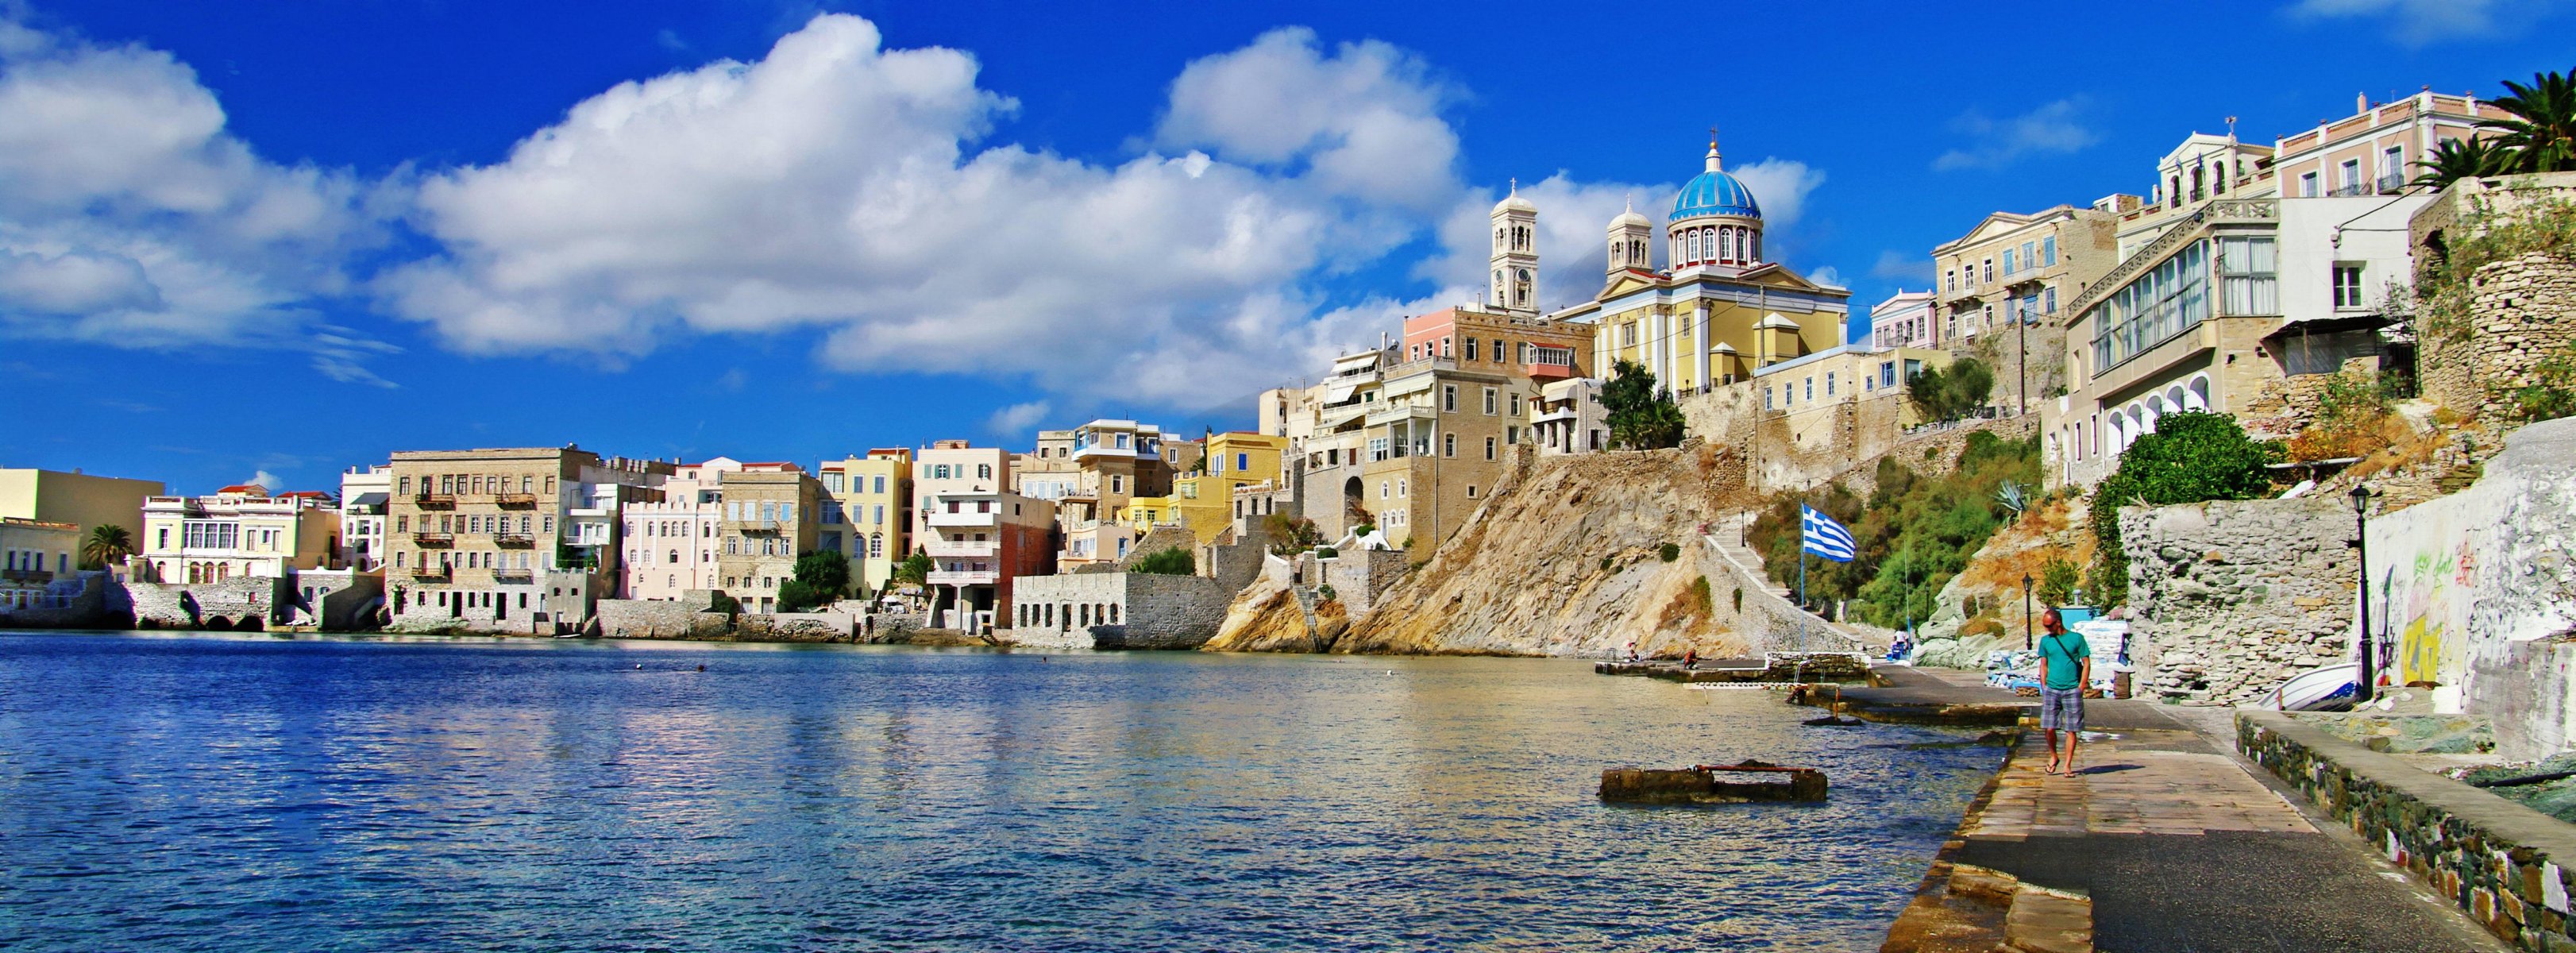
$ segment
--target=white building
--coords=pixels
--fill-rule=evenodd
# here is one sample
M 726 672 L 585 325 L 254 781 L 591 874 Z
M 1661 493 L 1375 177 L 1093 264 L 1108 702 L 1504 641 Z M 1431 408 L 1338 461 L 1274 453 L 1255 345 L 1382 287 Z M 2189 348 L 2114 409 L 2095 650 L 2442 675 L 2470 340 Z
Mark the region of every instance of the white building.
M 272 496 L 258 484 L 228 486 L 209 496 L 148 496 L 143 507 L 144 534 L 138 545 L 155 581 L 171 583 L 201 583 L 243 578 L 285 578 L 295 571 L 327 568 L 335 556 L 340 518 L 336 501 L 323 492 L 300 492 Z
M 386 561 L 386 540 L 387 508 L 393 488 L 393 474 L 390 465 L 350 467 L 342 474 L 340 497 L 340 535 L 335 562 L 337 566 L 363 572 L 380 570 Z
M 1879 349 L 1900 347 L 1929 348 L 1937 344 L 1934 328 L 1934 308 L 1937 292 L 1930 290 L 1914 292 L 1899 291 L 1870 310 L 1872 346 Z
M 1601 401 L 1603 381 L 1595 378 L 1575 378 L 1547 383 L 1529 406 L 1529 428 L 1542 456 L 1597 452 L 1608 448 L 1609 432 L 1606 408 Z
M 621 582 L 620 598 L 670 601 L 690 590 L 717 590 L 717 543 L 723 512 L 720 486 L 722 473 L 741 471 L 743 464 L 728 457 L 718 457 L 696 464 L 682 465 L 661 485 L 662 500 L 630 503 L 622 509 L 626 572 Z

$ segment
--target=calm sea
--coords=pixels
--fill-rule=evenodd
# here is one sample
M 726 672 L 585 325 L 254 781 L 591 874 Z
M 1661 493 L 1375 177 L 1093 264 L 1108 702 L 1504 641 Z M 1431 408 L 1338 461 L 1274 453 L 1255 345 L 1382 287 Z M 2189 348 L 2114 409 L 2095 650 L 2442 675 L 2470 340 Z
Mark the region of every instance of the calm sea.
M 185 635 L 0 633 L 0 948 L 15 950 L 1461 950 L 1872 950 L 1998 755 L 1994 749 L 1907 746 L 1960 737 L 1921 728 L 1810 729 L 1769 691 L 1693 691 L 1559 661 L 1123 653 L 1047 655 L 966 650 Z M 1834 787 L 1829 805 L 1681 809 L 1605 808 L 1592 796 L 1601 767 L 1746 759 L 1825 767 Z

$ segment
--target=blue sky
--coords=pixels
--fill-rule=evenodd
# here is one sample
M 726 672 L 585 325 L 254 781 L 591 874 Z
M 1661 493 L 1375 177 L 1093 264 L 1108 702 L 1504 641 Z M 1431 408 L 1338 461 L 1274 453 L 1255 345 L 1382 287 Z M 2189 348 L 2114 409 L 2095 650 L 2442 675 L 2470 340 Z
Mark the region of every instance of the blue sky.
M 2116 10 L 2081 4 L 1628 6 L 1271 4 L 1131 5 L 1066 16 L 1057 5 L 729 3 L 510 4 L 403 0 L 330 4 L 0 3 L 0 401 L 20 411 L 0 434 L 0 463 L 159 478 L 190 492 L 264 475 L 286 489 L 333 488 L 337 471 L 403 448 L 570 444 L 623 455 L 803 460 L 954 436 L 1024 448 L 1033 428 L 1127 415 L 1186 430 L 1248 426 L 1253 392 L 1296 378 L 1410 315 L 1473 297 L 1485 210 L 1513 178 L 1541 205 L 1544 295 L 1553 306 L 1593 291 L 1602 224 L 1627 201 L 1655 216 L 1697 166 L 1708 126 L 1767 208 L 1773 257 L 1853 288 L 1856 305 L 1926 282 L 1926 252 L 1996 209 L 2027 210 L 2148 188 L 2152 160 L 2189 132 L 2225 129 L 2259 142 L 2420 87 L 2497 94 L 2499 80 L 2576 66 L 2564 3 L 2497 0 L 2306 0 L 2275 6 L 2212 2 Z

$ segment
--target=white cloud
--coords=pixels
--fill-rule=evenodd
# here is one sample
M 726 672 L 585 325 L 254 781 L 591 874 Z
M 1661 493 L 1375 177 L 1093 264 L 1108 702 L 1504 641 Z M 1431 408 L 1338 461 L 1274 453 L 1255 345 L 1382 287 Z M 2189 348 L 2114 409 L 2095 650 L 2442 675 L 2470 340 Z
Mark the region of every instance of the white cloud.
M 1050 402 L 1039 400 L 1005 406 L 992 413 L 985 422 L 986 429 L 997 437 L 1016 438 L 1026 434 L 1043 420 L 1051 410 Z
M 1816 268 L 1804 276 L 1818 284 L 1836 287 L 1846 287 L 1845 283 L 1837 267 L 1828 265 Z
M 1320 74 L 1335 115 L 1373 108 L 1389 121 L 1426 116 L 1440 94 L 1406 84 L 1417 72 L 1389 49 L 1363 44 L 1323 58 L 1301 32 L 1272 33 L 1243 50 L 1194 62 L 1177 83 L 1165 133 L 1218 151 L 1143 155 L 1108 167 L 1004 145 L 973 147 L 1015 103 L 977 86 L 974 60 L 950 49 L 886 50 L 874 25 L 853 16 L 824 15 L 785 37 L 758 63 L 724 62 L 613 88 L 573 107 L 562 122 L 522 140 L 503 163 L 429 176 L 420 188 L 421 227 L 446 245 L 446 254 L 390 272 L 375 287 L 393 312 L 432 324 L 450 345 L 469 352 L 569 351 L 616 359 L 654 349 L 670 332 L 820 331 L 822 360 L 834 368 L 1022 376 L 1059 395 L 1200 406 L 1222 399 L 1206 382 L 1271 377 L 1287 366 L 1313 313 L 1309 280 L 1374 259 L 1419 232 L 1418 217 L 1384 201 L 1386 189 L 1441 179 L 1419 168 L 1390 177 L 1361 176 L 1375 120 L 1310 122 L 1305 133 L 1264 140 L 1201 100 L 1249 75 Z
M 104 47 L 0 19 L 0 333 L 131 347 L 250 346 L 298 351 L 327 373 L 349 375 L 357 358 L 382 347 L 320 325 L 307 302 L 346 290 L 345 256 L 382 240 L 367 187 L 345 171 L 269 163 L 226 131 L 225 111 L 189 68 L 165 53 L 136 46 Z
M 2097 142 L 2100 137 L 2079 120 L 2084 104 L 2078 97 L 2050 102 L 2019 116 L 1997 120 L 1973 110 L 1953 120 L 1952 129 L 1971 137 L 1971 144 L 1945 152 L 1933 161 L 1934 170 L 1999 169 L 2028 156 L 2071 153 Z
M 241 481 L 242 485 L 258 485 L 273 493 L 279 490 L 286 485 L 285 481 L 276 475 L 264 469 L 259 469 L 248 479 Z
M 1192 61 L 1172 84 L 1170 104 L 1156 131 L 1156 144 L 1171 150 L 1205 149 L 1217 158 L 1261 167 L 1304 172 L 1312 184 L 1327 191 L 1394 206 L 1430 210 L 1446 202 L 1459 188 L 1452 171 L 1458 151 L 1458 136 L 1437 112 L 1451 94 L 1418 58 L 1383 42 L 1343 43 L 1326 56 L 1312 30 L 1296 26 L 1268 31 L 1244 49 Z
M 1928 284 L 1932 281 L 1933 265 L 1928 253 L 1910 253 L 1890 249 L 1881 251 L 1870 272 L 1872 277 L 1898 282 L 1917 281 Z
M 2525 30 L 2563 4 L 2552 0 L 2354 0 L 2300 0 L 2287 11 L 2294 20 L 2311 22 L 2334 19 L 2385 19 L 2390 37 L 2405 46 L 2418 47 L 2448 40 L 2488 38 L 2508 32 L 2508 28 Z
M 1767 157 L 1757 162 L 1727 169 L 1752 192 L 1762 211 L 1766 245 L 1785 235 L 1775 235 L 1775 231 L 1785 232 L 1801 220 L 1806 198 L 1825 181 L 1825 173 L 1800 161 Z

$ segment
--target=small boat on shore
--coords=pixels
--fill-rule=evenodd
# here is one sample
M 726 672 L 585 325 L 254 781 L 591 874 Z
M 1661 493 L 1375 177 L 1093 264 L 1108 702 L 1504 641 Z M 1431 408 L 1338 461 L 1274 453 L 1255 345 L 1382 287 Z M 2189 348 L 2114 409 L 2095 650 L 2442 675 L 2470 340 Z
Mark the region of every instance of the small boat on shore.
M 2328 711 L 2348 709 L 2357 695 L 2360 667 L 2358 663 L 2341 663 L 2323 667 L 2295 676 L 2262 698 L 2256 705 L 2261 708 L 2285 711 Z

